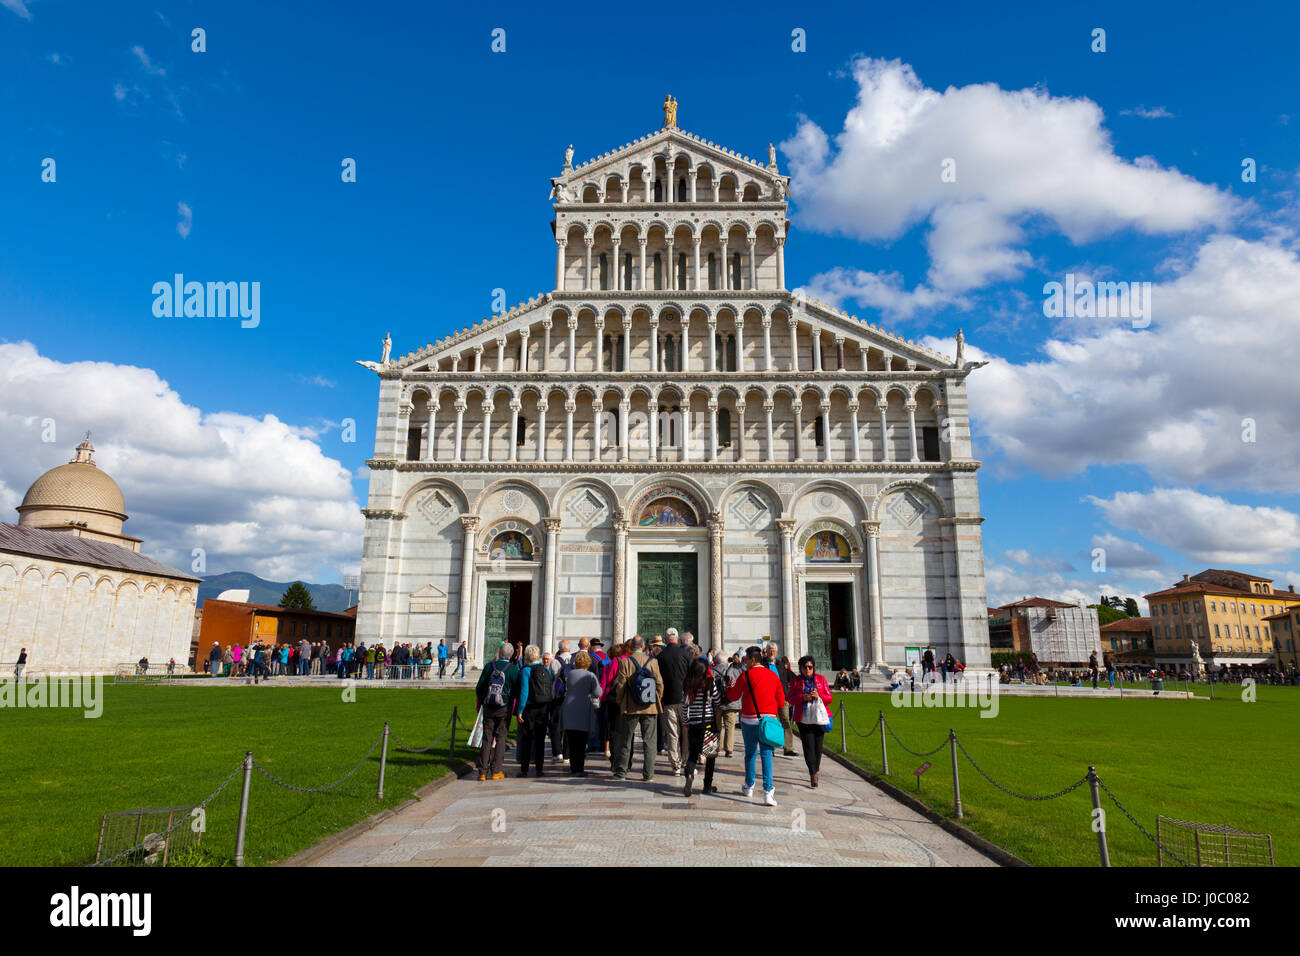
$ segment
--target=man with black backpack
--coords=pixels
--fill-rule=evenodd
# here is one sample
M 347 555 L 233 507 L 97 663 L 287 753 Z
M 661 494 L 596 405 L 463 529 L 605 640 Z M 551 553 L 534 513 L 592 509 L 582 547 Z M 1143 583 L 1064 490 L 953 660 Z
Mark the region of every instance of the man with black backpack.
M 625 780 L 631 765 L 635 730 L 639 727 L 643 740 L 643 780 L 647 782 L 654 780 L 658 716 L 661 712 L 664 686 L 657 662 L 646 653 L 644 637 L 636 634 L 629 643 L 631 652 L 621 661 L 611 689 L 621 709 L 612 762 L 615 780 Z
M 511 702 L 520 695 L 520 679 L 518 669 L 511 663 L 514 647 L 506 641 L 498 647 L 497 660 L 484 668 L 476 686 L 476 700 L 483 713 L 482 743 L 478 761 L 479 781 L 485 781 L 490 774 L 492 780 L 504 779 L 505 742 L 509 726 Z
M 517 711 L 520 720 L 517 744 L 521 768 L 519 776 L 527 778 L 531 759 L 538 777 L 543 776 L 545 747 L 551 706 L 555 700 L 554 675 L 548 666 L 541 661 L 541 655 L 536 645 L 529 645 L 524 648 L 524 664 L 520 677 L 520 689 Z

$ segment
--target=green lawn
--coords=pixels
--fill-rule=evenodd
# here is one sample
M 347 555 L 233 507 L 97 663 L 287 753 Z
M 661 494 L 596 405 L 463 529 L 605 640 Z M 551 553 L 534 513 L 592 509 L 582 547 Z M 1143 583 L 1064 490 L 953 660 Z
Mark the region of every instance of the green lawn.
M 1300 749 L 1295 730 L 1300 720 L 1300 688 L 1259 686 L 1255 703 L 1242 702 L 1240 686 L 1215 685 L 1215 700 L 1090 699 L 1001 697 L 998 717 L 981 718 L 977 709 L 894 707 L 888 694 L 839 694 L 854 729 L 870 732 L 880 710 L 903 743 L 920 753 L 939 745 L 954 727 L 965 749 L 993 780 L 1024 795 L 1041 795 L 1058 791 L 1084 776 L 1090 764 L 1122 804 L 1153 835 L 1157 815 L 1272 834 L 1277 864 L 1300 866 L 1300 794 L 1296 770 Z M 1034 865 L 1098 865 L 1097 839 L 1090 828 L 1091 800 L 1087 783 L 1061 799 L 1031 802 L 1013 798 L 991 785 L 958 753 L 965 826 Z M 892 782 L 915 794 L 914 770 L 926 759 L 933 765 L 922 777 L 920 798 L 944 815 L 953 816 L 951 757 L 947 748 L 928 758 L 911 757 L 887 734 Z M 1155 866 L 1155 847 L 1102 793 L 1112 865 Z M 850 759 L 874 773 L 882 772 L 879 732 L 864 740 L 848 733 Z M 826 746 L 839 751 L 841 734 L 837 725 Z M 1199 695 L 1209 694 L 1206 685 L 1193 686 Z
M 2 709 L 4 771 L 0 781 L 0 865 L 72 865 L 93 862 L 102 813 L 195 803 L 206 797 L 240 764 L 247 749 L 274 775 L 296 785 L 311 787 L 331 782 L 355 766 L 389 720 L 392 734 L 410 749 L 426 747 L 442 732 L 455 705 L 465 725 L 474 723 L 472 690 L 368 689 L 361 681 L 353 703 L 344 703 L 336 689 L 241 687 L 219 689 L 105 684 L 102 717 L 86 720 L 78 709 Z M 308 795 L 285 790 L 253 771 L 245 862 L 254 865 L 282 860 L 330 835 L 409 798 L 416 789 L 444 775 L 452 765 L 445 736 L 434 754 L 412 755 L 389 748 L 383 802 L 376 799 L 380 749 L 349 781 L 326 793 Z M 241 780 L 238 776 L 208 808 L 202 858 L 205 863 L 232 863 Z M 471 758 L 464 730 L 457 729 L 457 764 Z

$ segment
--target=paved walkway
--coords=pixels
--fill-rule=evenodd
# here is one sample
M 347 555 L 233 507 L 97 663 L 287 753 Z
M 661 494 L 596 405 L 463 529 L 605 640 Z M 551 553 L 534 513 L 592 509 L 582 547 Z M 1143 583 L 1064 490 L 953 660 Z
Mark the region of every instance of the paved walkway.
M 994 866 L 993 861 L 831 760 L 823 759 L 818 789 L 810 789 L 803 759 L 774 757 L 778 808 L 763 805 L 761 781 L 752 800 L 738 793 L 744 776 L 741 754 L 718 760 L 717 795 L 699 795 L 703 772 L 696 776 L 696 793 L 688 800 L 682 795 L 683 778 L 673 777 L 662 754 L 652 783 L 640 780 L 640 744 L 628 781 L 614 782 L 603 757 L 588 763 L 588 778 L 569 777 L 567 763 L 548 763 L 546 777 L 520 779 L 512 750 L 506 765 L 507 780 L 480 782 L 475 775 L 456 781 L 312 861 L 315 866 L 401 865 L 433 866 L 530 865 L 606 866 L 611 865 L 743 865 Z

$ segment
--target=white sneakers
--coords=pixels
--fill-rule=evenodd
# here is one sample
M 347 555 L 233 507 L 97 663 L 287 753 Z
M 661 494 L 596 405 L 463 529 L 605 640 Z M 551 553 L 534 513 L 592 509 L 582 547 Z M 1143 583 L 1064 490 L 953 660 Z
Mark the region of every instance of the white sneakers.
M 742 786 L 740 791 L 743 796 L 747 798 L 751 798 L 753 794 L 753 786 Z
M 768 791 L 764 791 L 764 803 L 769 806 L 776 807 L 777 803 L 775 797 L 775 790 Z

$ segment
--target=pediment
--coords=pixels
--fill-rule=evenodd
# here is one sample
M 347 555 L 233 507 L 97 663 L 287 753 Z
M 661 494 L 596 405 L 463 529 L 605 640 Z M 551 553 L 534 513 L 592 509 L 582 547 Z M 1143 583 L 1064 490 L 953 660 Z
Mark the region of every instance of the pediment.
M 634 167 L 651 165 L 656 157 L 662 157 L 668 153 L 689 155 L 693 167 L 705 164 L 716 170 L 715 178 L 726 172 L 734 173 L 741 182 L 759 182 L 769 189 L 778 182 L 788 185 L 788 179 L 766 165 L 763 160 L 748 157 L 698 136 L 678 129 L 665 129 L 640 138 L 618 149 L 602 154 L 563 172 L 557 179 L 578 193 L 587 185 L 601 185 L 612 175 L 626 176 Z

